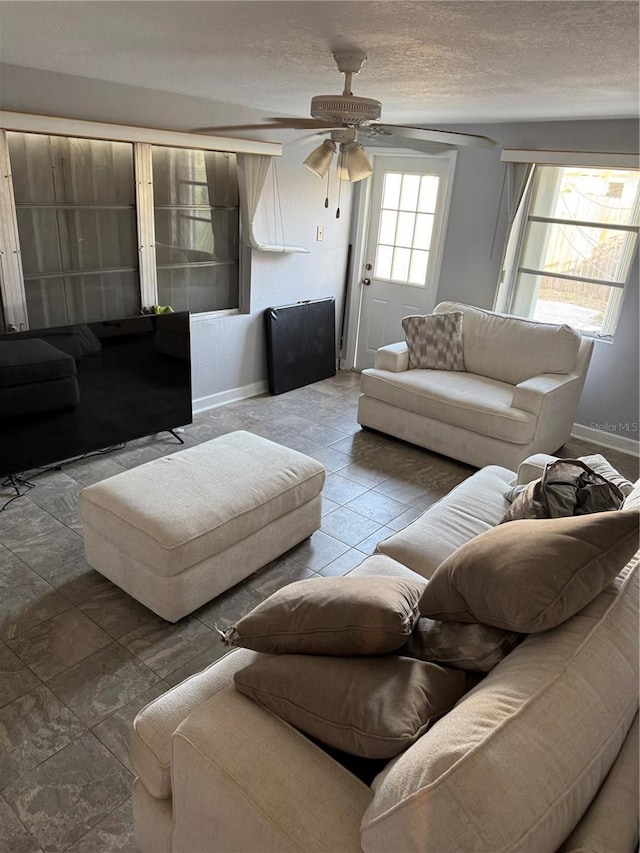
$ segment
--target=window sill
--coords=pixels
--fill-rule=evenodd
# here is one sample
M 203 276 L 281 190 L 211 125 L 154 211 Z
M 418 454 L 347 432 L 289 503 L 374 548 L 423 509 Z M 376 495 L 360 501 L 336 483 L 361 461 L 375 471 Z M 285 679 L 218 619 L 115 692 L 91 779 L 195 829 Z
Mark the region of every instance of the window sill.
M 223 309 L 214 311 L 194 313 L 190 314 L 190 321 L 195 323 L 202 322 L 212 319 L 216 319 L 231 316 L 240 315 L 242 312 L 237 308 L 232 309 Z

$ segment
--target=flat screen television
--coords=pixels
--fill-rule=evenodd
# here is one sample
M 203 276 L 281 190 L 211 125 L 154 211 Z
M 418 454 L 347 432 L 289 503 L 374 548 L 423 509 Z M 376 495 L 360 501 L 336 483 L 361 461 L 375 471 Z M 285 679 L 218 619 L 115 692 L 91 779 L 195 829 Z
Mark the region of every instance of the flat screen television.
M 109 321 L 4 334 L 0 334 L 0 476 L 4 477 L 51 465 L 192 422 L 189 312 L 179 312 L 165 315 L 146 315 Z

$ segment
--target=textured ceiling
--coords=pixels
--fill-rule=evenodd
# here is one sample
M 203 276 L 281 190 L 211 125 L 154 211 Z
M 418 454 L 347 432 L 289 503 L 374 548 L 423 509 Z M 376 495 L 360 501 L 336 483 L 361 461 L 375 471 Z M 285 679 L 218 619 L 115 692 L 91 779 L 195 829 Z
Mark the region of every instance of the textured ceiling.
M 331 54 L 336 48 L 355 47 L 366 50 L 370 58 L 353 84 L 354 93 L 383 101 L 383 121 L 412 123 L 505 121 L 543 119 L 623 117 L 638 116 L 638 3 L 621 0 L 514 0 L 436 0 L 432 2 L 396 2 L 392 0 L 313 2 L 244 1 L 164 2 L 77 1 L 27 2 L 0 2 L 0 59 L 6 63 L 129 84 L 259 108 L 264 116 L 285 115 L 308 116 L 311 95 L 341 91 L 341 80 Z

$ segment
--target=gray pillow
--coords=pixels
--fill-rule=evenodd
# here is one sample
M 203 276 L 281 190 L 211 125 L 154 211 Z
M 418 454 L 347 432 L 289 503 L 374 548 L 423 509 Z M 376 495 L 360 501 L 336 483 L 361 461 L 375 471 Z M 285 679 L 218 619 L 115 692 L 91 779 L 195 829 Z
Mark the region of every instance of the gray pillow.
M 397 654 L 464 670 L 487 673 L 494 667 L 524 638 L 523 634 L 479 623 L 447 622 L 421 617 L 418 621 L 411 636 L 405 645 L 398 650 Z
M 440 314 L 409 316 L 401 319 L 409 354 L 409 368 L 464 371 L 463 342 L 462 334 L 463 316 L 462 312 L 453 312 Z
M 222 633 L 224 643 L 273 654 L 337 655 L 341 656 L 386 654 L 394 651 L 407 641 L 419 616 L 418 601 L 424 589 L 424 583 L 391 576 L 317 578 L 295 582 L 279 590 Z
M 418 739 L 435 721 L 448 712 L 474 683 L 471 676 L 459 670 L 446 669 L 435 664 L 392 655 L 362 658 L 291 655 L 280 655 L 262 659 L 234 674 L 236 688 L 292 725 L 331 747 L 366 758 L 387 758 L 397 755 Z

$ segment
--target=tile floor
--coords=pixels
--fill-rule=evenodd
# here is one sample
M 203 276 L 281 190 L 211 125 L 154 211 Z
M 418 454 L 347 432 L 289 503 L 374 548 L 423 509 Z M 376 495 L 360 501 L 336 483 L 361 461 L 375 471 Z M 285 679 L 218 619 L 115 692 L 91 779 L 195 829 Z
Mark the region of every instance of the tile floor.
M 360 430 L 355 419 L 359 377 L 342 371 L 334 378 L 280 396 L 254 398 L 197 415 L 183 436 L 190 446 L 240 427 L 311 455 L 327 468 L 322 529 L 292 550 L 174 626 L 165 622 L 88 567 L 84 560 L 77 494 L 84 486 L 180 448 L 168 434 L 129 443 L 125 449 L 70 464 L 33 477 L 36 487 L 0 514 L 0 852 L 9 853 L 68 850 L 73 853 L 109 853 L 134 851 L 130 796 L 132 770 L 127 751 L 128 730 L 137 711 L 156 696 L 226 652 L 213 630 L 214 624 L 234 621 L 281 586 L 302 578 L 346 574 L 371 553 L 380 539 L 401 528 L 473 472 L 473 468 L 375 433 Z M 633 480 L 638 476 L 636 459 L 611 452 L 610 461 Z M 585 442 L 571 442 L 563 450 L 567 457 L 598 451 Z M 10 494 L 0 488 L 0 506 Z

